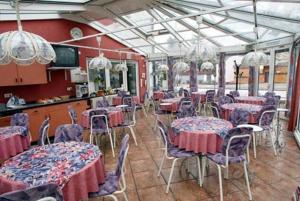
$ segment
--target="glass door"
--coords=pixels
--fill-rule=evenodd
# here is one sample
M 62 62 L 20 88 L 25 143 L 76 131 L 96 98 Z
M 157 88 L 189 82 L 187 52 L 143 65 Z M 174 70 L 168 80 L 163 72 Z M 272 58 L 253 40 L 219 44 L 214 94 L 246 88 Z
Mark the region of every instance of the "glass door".
M 137 78 L 137 63 L 131 62 L 127 62 L 127 69 L 128 67 L 127 76 L 127 83 L 128 91 L 129 91 L 131 95 L 138 95 Z
M 300 148 L 300 101 L 299 103 L 299 107 L 298 114 L 297 125 L 295 129 L 294 134 L 296 140 Z

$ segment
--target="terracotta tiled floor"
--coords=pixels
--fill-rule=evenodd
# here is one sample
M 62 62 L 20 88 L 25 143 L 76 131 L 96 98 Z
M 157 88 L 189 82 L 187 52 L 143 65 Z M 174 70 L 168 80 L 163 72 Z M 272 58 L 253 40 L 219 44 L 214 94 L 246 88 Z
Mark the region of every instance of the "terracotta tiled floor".
M 184 166 L 181 161 L 177 163 L 169 193 L 165 194 L 166 184 L 170 171 L 171 161 L 167 161 L 163 167 L 161 175 L 157 177 L 159 163 L 163 153 L 160 147 L 160 140 L 157 134 L 152 128 L 153 122 L 153 116 L 149 114 L 146 119 L 142 113 L 138 113 L 136 132 L 138 142 L 138 146 L 135 146 L 131 138 L 129 152 L 126 164 L 126 172 L 127 194 L 130 201 L 212 201 L 219 200 L 219 188 L 217 171 L 214 165 L 210 163 L 208 175 L 205 178 L 203 188 L 199 187 L 193 175 L 196 175 L 195 163 L 191 168 L 191 174 L 187 173 Z M 252 148 L 250 148 L 251 162 L 250 161 L 251 189 L 255 201 L 282 201 L 289 200 L 297 185 L 300 184 L 300 151 L 295 142 L 291 134 L 285 132 L 285 138 L 286 146 L 283 151 L 279 156 L 275 157 L 272 148 L 267 145 L 265 141 L 257 147 L 257 159 L 253 158 Z M 246 201 L 248 197 L 242 167 L 241 165 L 232 165 L 229 170 L 229 180 L 223 180 L 224 200 L 233 201 L 241 200 Z M 105 165 L 107 170 L 113 169 L 117 161 L 112 156 L 108 140 L 103 138 L 101 149 L 105 154 Z M 118 196 L 120 201 L 124 200 L 122 196 Z M 118 140 L 120 143 L 121 135 Z M 118 153 L 117 147 L 115 152 Z M 110 200 L 108 198 L 103 200 Z

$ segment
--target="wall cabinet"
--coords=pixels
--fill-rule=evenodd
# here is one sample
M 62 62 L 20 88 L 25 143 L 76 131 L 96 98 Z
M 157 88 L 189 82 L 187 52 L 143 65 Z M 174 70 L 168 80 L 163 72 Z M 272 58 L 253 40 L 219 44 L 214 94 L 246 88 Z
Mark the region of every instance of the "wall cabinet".
M 0 86 L 7 86 L 26 85 L 39 84 L 43 84 L 47 83 L 46 65 L 43 65 L 35 63 L 31 65 L 27 66 L 21 66 L 17 65 L 14 63 L 10 63 L 10 64 L 3 66 L 1 66 L 0 71 Z
M 68 105 L 71 105 L 75 110 L 77 114 L 79 124 L 81 121 L 81 113 L 88 108 L 88 105 L 86 100 L 81 101 L 72 102 L 48 106 L 37 108 L 24 110 L 24 112 L 28 113 L 29 117 L 30 130 L 32 137 L 32 141 L 37 141 L 39 138 L 39 129 L 42 122 L 48 115 L 50 118 L 49 136 L 53 136 L 55 135 L 55 131 L 58 126 L 62 124 L 67 124 L 71 123 L 71 121 L 68 112 Z

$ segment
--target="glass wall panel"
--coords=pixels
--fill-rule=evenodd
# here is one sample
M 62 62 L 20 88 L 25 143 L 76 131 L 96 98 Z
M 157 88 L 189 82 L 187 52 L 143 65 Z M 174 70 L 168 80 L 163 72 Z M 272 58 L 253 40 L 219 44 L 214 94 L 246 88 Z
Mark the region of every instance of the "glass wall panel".
M 258 94 L 262 96 L 263 95 L 268 91 L 269 81 L 269 73 L 270 67 L 269 65 L 265 66 L 261 65 L 258 70 L 259 70 L 259 81 L 258 90 Z
M 283 50 L 279 50 L 275 51 L 275 69 L 273 83 L 274 81 L 274 92 L 282 97 L 282 99 L 286 99 L 286 95 L 288 86 L 288 77 L 289 53 L 289 49 L 285 49 Z

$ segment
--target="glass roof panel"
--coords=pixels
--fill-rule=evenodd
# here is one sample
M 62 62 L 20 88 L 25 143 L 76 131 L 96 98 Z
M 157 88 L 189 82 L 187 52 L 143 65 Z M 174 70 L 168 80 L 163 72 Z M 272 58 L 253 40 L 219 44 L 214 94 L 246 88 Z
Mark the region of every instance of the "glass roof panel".
M 178 33 L 182 36 L 180 37 L 183 37 L 185 41 L 186 40 L 197 39 L 197 34 L 193 31 L 186 31 Z
M 247 43 L 232 36 L 225 36 L 223 37 L 219 37 L 212 39 L 215 41 L 219 43 L 223 46 L 227 46 L 240 45 L 247 44 Z
M 91 1 L 89 0 L 38 0 L 41 2 L 50 2 L 65 3 L 85 3 Z
M 157 43 L 164 43 L 168 42 L 170 43 L 176 41 L 177 41 L 175 37 L 173 35 L 169 34 L 165 34 L 163 35 L 153 36 L 154 41 Z
M 216 6 L 220 6 L 219 2 L 217 1 L 219 0 L 204 0 L 206 1 L 200 0 L 185 0 L 186 2 L 199 3 L 203 3 L 203 2 L 208 5 Z
M 115 35 L 124 40 L 139 37 L 131 31 L 127 30 L 127 31 L 116 32 Z
M 134 46 L 151 45 L 143 39 L 141 38 L 137 39 L 126 40 L 126 42 L 128 42 Z

